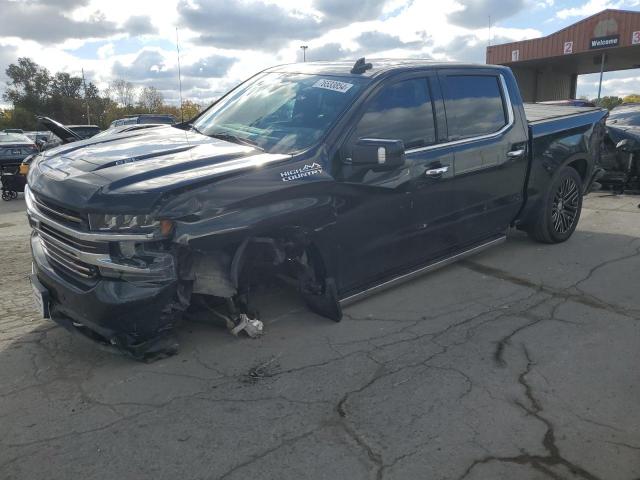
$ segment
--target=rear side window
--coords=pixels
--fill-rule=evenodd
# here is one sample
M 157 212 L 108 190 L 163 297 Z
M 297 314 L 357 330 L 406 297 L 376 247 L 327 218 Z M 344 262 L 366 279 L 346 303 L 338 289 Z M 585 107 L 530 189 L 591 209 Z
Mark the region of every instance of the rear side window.
M 448 131 L 450 140 L 455 140 L 484 135 L 496 132 L 507 124 L 506 114 L 498 76 L 464 75 L 447 75 L 444 79 L 443 85 Z
M 403 141 L 406 148 L 415 148 L 435 143 L 436 133 L 431 99 L 426 78 L 421 78 L 402 81 L 386 87 L 376 94 L 356 127 L 355 139 L 368 138 L 398 139 Z

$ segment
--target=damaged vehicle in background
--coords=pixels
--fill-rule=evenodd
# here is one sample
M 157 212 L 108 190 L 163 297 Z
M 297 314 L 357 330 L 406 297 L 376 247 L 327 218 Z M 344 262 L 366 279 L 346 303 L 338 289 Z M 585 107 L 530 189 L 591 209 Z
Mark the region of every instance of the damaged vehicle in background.
M 640 104 L 624 104 L 611 110 L 607 122 L 607 134 L 603 146 L 603 151 L 599 164 L 604 170 L 604 174 L 598 178 L 598 182 L 606 189 L 619 193 L 625 193 L 640 194 Z
M 176 352 L 175 330 L 187 310 L 201 309 L 224 319 L 233 333 L 259 334 L 262 326 L 255 314 L 254 289 L 276 278 L 288 278 L 296 287 L 312 311 L 336 321 L 342 319 L 342 307 L 393 285 L 503 242 L 510 225 L 524 230 L 541 243 L 559 243 L 570 238 L 579 220 L 583 194 L 590 189 L 604 131 L 605 110 L 523 105 L 512 71 L 499 66 L 443 64 L 416 60 L 366 62 L 362 58 L 353 65 L 345 62 L 296 64 L 270 68 L 243 82 L 189 123 L 122 132 L 65 145 L 36 156 L 29 173 L 26 200 L 32 235 L 33 272 L 30 278 L 41 314 L 70 329 L 140 359 Z
M 60 145 L 86 139 L 92 137 L 100 132 L 100 128 L 95 125 L 64 125 L 48 117 L 42 116 L 37 117 L 38 126 L 45 128 L 54 135 L 44 142 L 38 139 L 38 145 L 40 150 L 44 150 L 56 147 Z

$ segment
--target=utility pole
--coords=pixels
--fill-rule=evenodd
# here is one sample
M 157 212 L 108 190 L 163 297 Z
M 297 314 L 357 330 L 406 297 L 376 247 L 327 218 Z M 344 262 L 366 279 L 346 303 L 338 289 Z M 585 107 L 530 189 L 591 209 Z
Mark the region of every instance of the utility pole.
M 488 19 L 489 23 L 488 30 L 488 46 L 491 46 L 491 16 L 489 15 Z
M 303 53 L 303 62 L 306 62 L 306 51 L 308 48 L 308 46 L 306 45 L 301 45 L 300 48 L 302 49 Z
M 87 94 L 87 90 L 84 72 L 83 68 L 81 69 L 82 73 L 82 78 L 84 90 L 85 101 L 86 107 L 87 125 L 91 125 L 90 119 L 90 115 L 89 104 Z
M 180 58 L 179 42 L 178 33 L 178 29 L 176 26 L 176 37 L 177 59 L 178 64 L 179 84 L 179 88 L 180 106 L 181 118 L 181 122 L 184 122 L 183 102 L 182 93 L 181 73 Z
M 600 100 L 601 96 L 602 83 L 603 79 L 603 75 L 605 63 L 606 54 L 604 53 L 602 54 L 601 65 L 599 81 L 598 94 L 598 95 L 597 99 Z

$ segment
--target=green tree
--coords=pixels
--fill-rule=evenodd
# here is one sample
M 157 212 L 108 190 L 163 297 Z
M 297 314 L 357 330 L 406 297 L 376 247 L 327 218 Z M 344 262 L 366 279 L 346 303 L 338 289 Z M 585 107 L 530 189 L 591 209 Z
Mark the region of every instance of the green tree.
M 599 99 L 600 100 L 594 99 L 593 103 L 603 108 L 610 110 L 621 104 L 623 100 L 619 97 L 615 96 L 606 96 Z
M 11 127 L 16 128 L 21 128 L 25 130 L 35 130 L 37 127 L 37 123 L 36 118 L 31 111 L 19 106 L 15 106 L 12 114 L 11 123 Z
M 32 60 L 25 57 L 18 58 L 18 63 L 9 65 L 5 72 L 8 78 L 6 91 L 3 95 L 4 99 L 12 103 L 16 107 L 20 107 L 31 112 L 36 113 L 45 111 L 51 84 L 51 76 L 48 70 L 40 66 Z
M 202 111 L 202 106 L 199 104 L 190 100 L 185 100 L 182 105 L 185 121 L 192 118 Z
M 4 129 L 5 128 L 10 128 L 12 125 L 12 117 L 13 111 L 9 109 L 0 109 L 0 130 Z
M 143 89 L 138 101 L 135 105 L 136 85 L 124 79 L 115 79 L 103 93 L 90 81 L 85 86 L 82 78 L 63 72 L 52 73 L 29 58 L 23 57 L 6 69 L 7 83 L 3 98 L 14 105 L 12 109 L 0 110 L 0 127 L 5 128 L 11 127 L 29 130 L 37 128 L 36 115 L 46 115 L 66 124 L 94 123 L 103 128 L 107 128 L 113 120 L 137 113 L 171 113 L 179 120 L 181 116 L 180 107 L 165 104 L 162 95 L 156 88 L 149 86 Z M 183 106 L 185 120 L 194 117 L 202 108 L 199 104 L 185 99 Z M 87 118 L 87 106 L 90 112 Z
M 623 102 L 628 103 L 640 103 L 640 94 L 631 94 L 629 95 L 628 95 L 623 98 Z
M 86 106 L 83 93 L 83 83 L 81 77 L 74 77 L 67 73 L 58 72 L 54 76 L 51 81 L 49 98 L 47 104 L 47 114 L 63 124 L 82 123 L 86 123 Z

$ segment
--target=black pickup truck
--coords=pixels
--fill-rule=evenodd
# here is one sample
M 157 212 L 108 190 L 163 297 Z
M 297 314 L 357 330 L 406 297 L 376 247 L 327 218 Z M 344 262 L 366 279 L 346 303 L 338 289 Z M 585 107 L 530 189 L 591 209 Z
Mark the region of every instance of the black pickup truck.
M 342 316 L 341 307 L 364 296 L 502 242 L 510 225 L 528 231 L 535 240 L 547 243 L 563 242 L 571 236 L 579 219 L 583 196 L 593 182 L 607 115 L 603 109 L 524 105 L 510 69 L 484 65 L 445 64 L 411 60 L 366 62 L 362 59 L 355 63 L 310 63 L 281 66 L 263 71 L 239 85 L 190 122 L 74 142 L 40 154 L 31 164 L 26 195 L 33 257 L 32 286 L 42 314 L 67 327 L 139 357 L 169 349 L 171 334 L 187 309 L 201 306 L 221 308 L 232 327 L 253 316 L 249 297 L 254 286 L 277 277 L 293 280 L 311 309 L 338 322 Z

